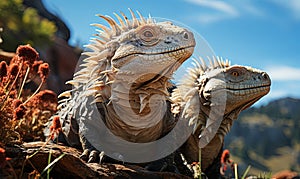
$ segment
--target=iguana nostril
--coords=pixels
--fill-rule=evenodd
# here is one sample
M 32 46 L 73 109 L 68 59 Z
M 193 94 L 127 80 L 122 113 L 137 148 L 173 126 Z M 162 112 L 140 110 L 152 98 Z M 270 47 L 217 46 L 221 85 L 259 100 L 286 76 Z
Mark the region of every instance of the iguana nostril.
M 270 78 L 268 74 L 264 72 L 262 74 L 263 79 L 268 80 L 270 80 Z
M 186 32 L 184 32 L 183 37 L 186 39 L 190 38 L 189 37 L 188 33 Z

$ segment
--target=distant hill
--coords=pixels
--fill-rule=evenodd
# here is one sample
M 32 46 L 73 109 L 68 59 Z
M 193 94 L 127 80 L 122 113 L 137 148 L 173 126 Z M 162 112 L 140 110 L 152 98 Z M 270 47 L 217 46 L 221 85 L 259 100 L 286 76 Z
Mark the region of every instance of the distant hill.
M 283 98 L 271 102 L 264 106 L 258 108 L 254 107 L 246 110 L 241 113 L 238 120 L 235 121 L 231 130 L 225 139 L 225 148 L 230 150 L 234 160 L 238 163 L 242 171 L 249 165 L 252 165 L 251 173 L 260 172 L 270 172 L 274 173 L 284 169 L 288 169 L 300 172 L 300 99 L 288 98 Z

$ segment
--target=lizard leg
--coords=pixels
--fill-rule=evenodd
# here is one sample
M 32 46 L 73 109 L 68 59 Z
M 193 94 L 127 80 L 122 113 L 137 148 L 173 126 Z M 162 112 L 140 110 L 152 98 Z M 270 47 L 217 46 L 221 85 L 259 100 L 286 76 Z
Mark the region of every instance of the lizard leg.
M 95 148 L 85 137 L 84 135 L 80 134 L 80 139 L 82 146 L 83 151 L 80 157 L 83 160 L 89 163 L 116 163 L 117 161 L 107 156 L 104 151 L 100 151 Z
M 80 157 L 81 159 L 88 162 L 89 163 L 93 163 L 98 161 L 99 159 L 99 154 L 100 152 L 94 148 L 91 144 L 84 136 L 85 135 L 79 134 L 80 140 L 80 141 L 82 145 L 83 152 Z

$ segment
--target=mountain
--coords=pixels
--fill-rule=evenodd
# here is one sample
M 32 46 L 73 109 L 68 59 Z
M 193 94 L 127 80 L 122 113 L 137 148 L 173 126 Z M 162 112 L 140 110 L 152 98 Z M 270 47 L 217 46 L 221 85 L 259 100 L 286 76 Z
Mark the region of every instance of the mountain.
M 300 99 L 288 98 L 283 98 L 271 102 L 265 106 L 257 107 L 253 107 L 242 112 L 237 120 L 235 121 L 231 130 L 225 139 L 225 148 L 230 150 L 233 160 L 238 163 L 240 171 L 244 171 L 248 165 L 251 165 L 251 170 L 253 174 L 257 174 L 257 172 L 270 172 L 274 173 L 283 170 L 290 169 L 288 170 L 300 171 Z

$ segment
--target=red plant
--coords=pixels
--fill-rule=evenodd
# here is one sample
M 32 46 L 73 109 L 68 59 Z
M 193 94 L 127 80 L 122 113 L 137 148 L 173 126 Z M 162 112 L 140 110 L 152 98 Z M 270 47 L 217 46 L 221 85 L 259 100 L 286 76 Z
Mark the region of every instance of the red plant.
M 15 110 L 14 112 L 13 119 L 18 120 L 22 119 L 25 115 L 26 113 L 26 109 L 24 105 L 22 104 L 20 104 Z
M 230 158 L 230 154 L 229 150 L 225 149 L 222 154 L 221 159 L 221 166 L 220 171 L 221 175 L 225 176 L 227 173 L 228 175 L 228 171 L 231 171 L 229 173 L 230 173 L 232 174 L 229 174 L 233 176 L 232 173 L 235 173 L 233 172 L 234 170 L 234 163 Z M 230 169 L 228 170 L 228 168 L 227 168 L 229 165 Z
M 38 75 L 39 73 L 41 80 L 42 78 L 42 82 L 45 82 L 48 77 L 49 73 L 49 65 L 46 63 L 42 63 L 44 64 L 40 64 L 38 70 Z
M 0 66 L 0 79 L 2 79 L 2 78 L 7 76 L 8 68 L 8 67 L 5 61 L 1 61 Z
M 10 158 L 6 157 L 6 154 L 4 149 L 2 148 L 0 148 L 0 169 L 5 167 L 7 163 L 8 160 L 10 160 Z
M 228 149 L 225 149 L 222 154 L 221 159 L 221 163 L 226 163 L 227 161 L 231 162 L 230 157 L 230 153 Z
M 19 65 L 17 64 L 12 64 L 9 69 L 9 73 L 11 76 L 11 78 L 15 78 L 17 75 L 19 71 Z
M 0 135 L 1 142 L 3 145 L 12 144 L 18 144 L 35 140 L 45 140 L 43 132 L 45 124 L 52 115 L 56 112 L 57 102 L 57 95 L 53 92 L 49 90 L 40 90 L 45 83 L 49 74 L 49 65 L 40 60 L 37 51 L 29 45 L 22 45 L 17 48 L 15 56 L 11 60 L 8 65 L 3 61 L 0 62 L 0 124 L 1 128 Z M 33 85 L 25 85 L 29 82 L 39 84 L 36 90 L 26 89 L 26 86 L 35 86 Z
M 54 140 L 61 130 L 62 130 L 59 116 L 55 116 L 53 119 L 52 124 L 50 127 L 50 131 L 51 133 L 50 137 L 53 141 Z
M 39 55 L 37 51 L 29 45 L 22 45 L 18 47 L 16 51 L 16 58 L 13 58 L 11 62 L 14 63 L 24 63 L 31 67 L 34 63 L 39 57 Z
M 14 99 L 12 102 L 12 108 L 15 109 L 19 107 L 22 103 L 21 100 L 17 99 Z

